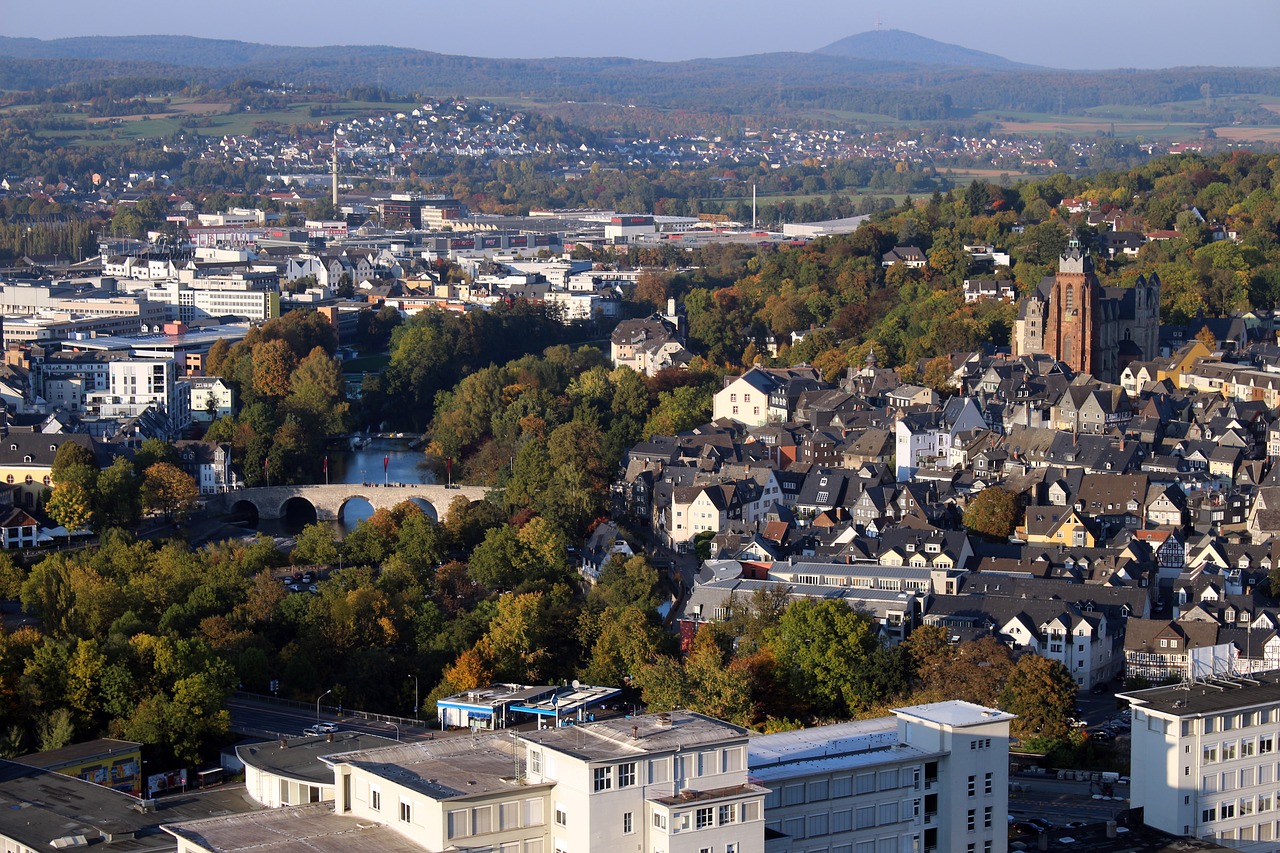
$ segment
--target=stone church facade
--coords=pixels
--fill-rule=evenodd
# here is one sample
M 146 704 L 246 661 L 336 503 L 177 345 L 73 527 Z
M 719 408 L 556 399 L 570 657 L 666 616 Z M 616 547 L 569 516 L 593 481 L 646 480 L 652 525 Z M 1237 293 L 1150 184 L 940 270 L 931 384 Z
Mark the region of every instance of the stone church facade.
M 1154 272 L 1149 278 L 1139 277 L 1133 288 L 1101 287 L 1090 257 L 1075 240 L 1060 259 L 1057 274 L 1044 279 L 1020 304 L 1013 335 L 1014 356 L 1046 354 L 1064 363 L 1077 374 L 1087 373 L 1104 382 L 1118 383 L 1121 371 L 1132 361 L 1151 361 L 1159 355 L 1160 282 Z

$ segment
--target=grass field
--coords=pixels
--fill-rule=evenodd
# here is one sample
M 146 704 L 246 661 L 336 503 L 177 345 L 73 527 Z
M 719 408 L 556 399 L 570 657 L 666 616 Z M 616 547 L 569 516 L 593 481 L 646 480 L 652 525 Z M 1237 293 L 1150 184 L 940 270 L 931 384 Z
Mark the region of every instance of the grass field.
M 343 374 L 349 374 L 379 373 L 386 367 L 390 360 L 390 354 L 365 356 L 344 361 L 341 366 Z

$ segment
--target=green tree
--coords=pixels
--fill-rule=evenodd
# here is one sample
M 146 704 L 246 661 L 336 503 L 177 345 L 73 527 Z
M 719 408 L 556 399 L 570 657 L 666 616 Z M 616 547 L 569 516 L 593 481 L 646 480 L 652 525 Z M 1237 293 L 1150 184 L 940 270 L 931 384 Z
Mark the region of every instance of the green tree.
M 794 696 L 810 700 L 818 713 L 842 715 L 874 705 L 883 697 L 858 693 L 863 669 L 871 665 L 874 653 L 879 644 L 873 622 L 865 613 L 852 609 L 842 600 L 805 598 L 791 602 L 769 634 L 769 643 L 778 661 L 780 673 L 789 682 Z
M 985 489 L 972 499 L 966 507 L 963 516 L 963 524 L 970 530 L 993 538 L 1006 539 L 1011 536 L 1017 525 L 1019 512 L 1017 496 L 1000 486 L 993 486 Z
M 179 461 L 176 449 L 171 443 L 155 438 L 146 438 L 142 443 L 134 458 L 134 463 L 137 471 L 141 476 L 151 465 L 162 462 L 172 465 L 177 465 Z
M 629 557 L 615 555 L 606 562 L 596 583 L 588 594 L 589 601 L 605 608 L 617 609 L 636 608 L 645 613 L 653 612 L 658 607 L 661 597 L 660 577 L 657 571 L 642 554 Z
M 349 408 L 345 393 L 345 385 L 338 362 L 321 347 L 316 347 L 301 361 L 293 372 L 289 383 L 290 391 L 283 405 L 286 412 L 294 414 L 302 421 L 328 435 L 340 434 L 346 430 Z
M 123 456 L 115 458 L 110 465 L 99 473 L 93 504 L 94 526 L 99 530 L 114 528 L 132 528 L 138 521 L 142 512 L 141 504 L 140 483 L 133 464 Z
M 331 566 L 338 562 L 339 550 L 335 540 L 333 528 L 328 523 L 319 522 L 305 526 L 296 537 L 296 543 L 290 558 L 295 565 L 310 565 Z

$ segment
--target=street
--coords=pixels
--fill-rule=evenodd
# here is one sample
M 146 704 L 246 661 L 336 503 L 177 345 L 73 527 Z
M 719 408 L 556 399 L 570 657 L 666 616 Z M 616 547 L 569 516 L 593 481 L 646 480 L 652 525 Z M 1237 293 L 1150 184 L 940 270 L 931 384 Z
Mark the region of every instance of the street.
M 345 714 L 338 714 L 334 708 L 322 705 L 318 719 L 314 709 L 273 704 L 236 695 L 226 705 L 232 716 L 231 727 L 233 731 L 246 735 L 272 739 L 282 737 L 301 737 L 305 728 L 320 722 L 333 722 L 342 730 L 382 736 L 403 741 L 417 741 L 442 736 L 441 732 L 415 726 Z
M 1089 782 L 1061 781 L 1050 777 L 1019 775 L 1010 778 L 1009 814 L 1017 819 L 1039 817 L 1058 825 L 1081 821 L 1094 822 L 1113 819 L 1118 813 L 1128 808 L 1128 802 L 1124 800 L 1093 800 Z M 1127 797 L 1128 785 L 1116 785 L 1116 795 L 1122 798 Z M 1025 790 L 1012 790 L 1016 787 Z

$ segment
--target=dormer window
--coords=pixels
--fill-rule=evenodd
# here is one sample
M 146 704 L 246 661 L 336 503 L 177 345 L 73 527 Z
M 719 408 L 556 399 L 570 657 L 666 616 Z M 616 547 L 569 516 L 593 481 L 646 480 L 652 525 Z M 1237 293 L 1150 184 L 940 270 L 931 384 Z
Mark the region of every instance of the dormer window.
M 50 445 L 49 449 L 51 453 L 52 452 L 56 453 L 57 449 L 57 445 Z
M 33 459 L 30 455 L 26 455 L 23 459 L 24 463 L 30 463 L 34 460 Z

